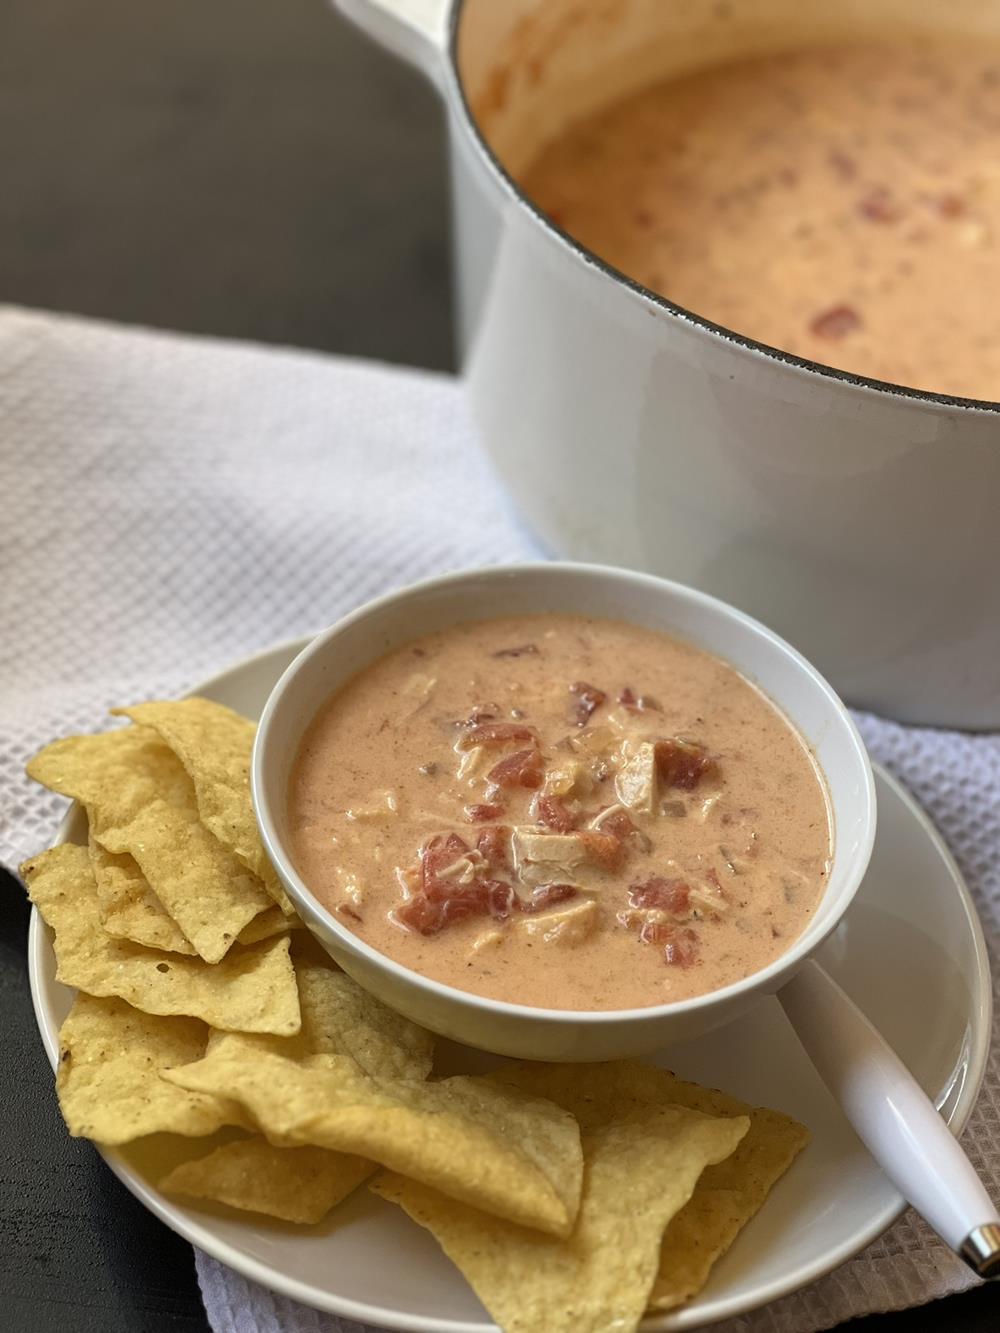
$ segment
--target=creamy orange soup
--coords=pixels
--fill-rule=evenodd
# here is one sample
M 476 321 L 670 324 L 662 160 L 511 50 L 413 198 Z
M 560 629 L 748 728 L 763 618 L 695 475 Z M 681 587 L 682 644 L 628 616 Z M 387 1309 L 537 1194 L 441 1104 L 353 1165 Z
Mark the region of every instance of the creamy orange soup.
M 775 706 L 731 666 L 691 646 L 647 629 L 600 619 L 548 616 L 481 621 L 430 635 L 389 654 L 359 674 L 323 708 L 305 734 L 291 778 L 288 813 L 293 858 L 304 880 L 322 901 L 368 944 L 422 975 L 493 998 L 535 1006 L 587 1010 L 645 1006 L 705 993 L 755 972 L 780 955 L 805 928 L 824 888 L 831 850 L 830 816 L 823 782 L 809 749 Z
M 916 388 L 1000 400 L 1000 332 L 996 296 L 1000 286 L 1000 47 L 945 42 L 931 45 L 865 46 L 807 50 L 713 68 L 650 88 L 577 124 L 540 154 L 520 181 L 527 193 L 568 232 L 615 267 L 691 311 L 775 347 L 843 369 Z

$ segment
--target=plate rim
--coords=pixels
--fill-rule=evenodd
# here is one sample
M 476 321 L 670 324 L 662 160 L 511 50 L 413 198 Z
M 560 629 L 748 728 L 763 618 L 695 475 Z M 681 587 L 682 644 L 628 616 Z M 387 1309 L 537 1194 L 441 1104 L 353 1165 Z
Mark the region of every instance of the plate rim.
M 129 1192 L 171 1230 L 245 1278 L 310 1308 L 402 1333 L 491 1333 L 498 1327 L 489 1321 L 444 1320 L 390 1310 L 317 1290 L 231 1247 L 227 1241 L 218 1238 L 184 1207 L 166 1199 L 116 1151 L 94 1143 L 94 1148 Z M 964 1131 L 981 1091 L 989 1056 L 993 1003 L 989 957 L 983 928 L 966 880 L 945 840 L 921 805 L 898 778 L 882 765 L 873 761 L 876 780 L 884 782 L 914 818 L 942 861 L 956 892 L 973 940 L 976 959 L 976 986 L 968 1017 L 972 1035 L 968 1066 L 972 1074 L 945 1120 L 956 1138 Z M 812 1284 L 855 1256 L 887 1230 L 908 1207 L 902 1196 L 894 1192 L 895 1198 L 874 1217 L 868 1227 L 806 1269 L 801 1269 L 774 1283 L 749 1301 L 736 1297 L 717 1302 L 711 1310 L 699 1310 L 697 1303 L 672 1311 L 645 1316 L 640 1326 L 644 1333 L 664 1333 L 707 1326 L 752 1311 Z M 29 986 L 36 1024 L 52 1070 L 58 1066 L 58 1036 L 50 1032 L 42 1002 L 42 976 L 45 949 L 51 949 L 48 931 L 36 908 L 32 907 L 27 943 Z M 315 636 L 307 635 L 286 639 L 239 659 L 181 694 L 182 698 L 223 688 L 231 676 L 259 665 L 280 654 L 296 656 Z M 79 806 L 74 801 L 60 822 L 56 844 L 66 841 Z

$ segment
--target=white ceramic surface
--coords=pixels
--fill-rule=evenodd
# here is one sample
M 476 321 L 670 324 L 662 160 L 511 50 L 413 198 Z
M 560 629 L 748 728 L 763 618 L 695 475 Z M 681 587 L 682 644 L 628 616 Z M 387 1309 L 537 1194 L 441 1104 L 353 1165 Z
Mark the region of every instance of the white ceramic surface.
M 973 906 L 953 860 L 921 811 L 892 779 L 878 771 L 879 834 L 868 874 L 846 918 L 818 953 L 820 961 L 884 1032 L 957 1134 L 969 1117 L 985 1069 L 990 1027 L 990 987 L 985 946 Z M 712 1275 L 698 1299 L 678 1312 L 646 1321 L 644 1331 L 689 1330 L 745 1312 L 810 1282 L 847 1259 L 880 1233 L 898 1214 L 902 1201 L 862 1147 L 810 1064 L 775 999 L 767 999 L 737 1023 L 670 1052 L 669 1065 L 682 1075 L 797 1115 L 812 1131 L 814 1140 Z M 159 1137 L 127 1152 L 104 1152 L 107 1162 L 129 1189 L 167 1225 L 245 1276 L 317 1308 L 380 1326 L 422 1333 L 487 1333 L 494 1328 L 460 1276 L 427 1235 L 391 1206 L 361 1190 L 322 1225 L 301 1229 L 219 1207 L 178 1202 L 159 1194 L 155 1183 L 176 1160 L 202 1155 L 209 1145 L 202 1139 L 176 1145 Z M 305 644 L 297 642 L 251 658 L 195 690 L 256 717 L 278 678 Z M 73 995 L 56 981 L 50 933 L 34 913 L 29 940 L 30 983 L 40 1031 L 53 1068 L 57 1061 L 57 1033 Z M 448 1054 L 455 1070 L 481 1068 L 485 1058 L 456 1046 Z M 75 811 L 63 825 L 62 836 L 79 840 L 85 836 L 85 818 Z
M 659 0 L 504 0 L 336 0 L 340 7 L 376 38 L 430 74 L 446 101 L 451 144 L 458 315 L 471 395 L 483 438 L 504 481 L 532 526 L 558 555 L 636 566 L 701 588 L 745 608 L 797 644 L 850 702 L 905 721 L 974 728 L 1000 727 L 1000 591 L 1000 418 L 998 406 L 909 391 L 817 366 L 717 328 L 629 281 L 575 243 L 529 205 L 487 145 L 468 107 L 488 105 L 488 134 L 506 163 L 518 163 L 573 115 L 671 72 L 745 53 L 819 40 L 941 30 L 998 34 L 1000 9 L 976 0 L 840 0 L 756 0 L 753 5 L 719 5 L 710 0 L 668 5 Z M 951 312 L 943 312 L 941 337 L 947 337 Z
M 344 969 L 395 1009 L 443 1036 L 504 1055 L 541 1060 L 603 1060 L 646 1054 L 731 1021 L 754 1002 L 778 989 L 835 928 L 864 876 L 876 832 L 874 786 L 867 754 L 853 723 L 837 696 L 804 658 L 765 627 L 711 597 L 652 576 L 598 566 L 544 563 L 454 573 L 394 592 L 356 610 L 315 639 L 283 675 L 263 710 L 254 751 L 251 782 L 255 808 L 266 848 L 302 918 Z M 361 668 L 418 635 L 482 617 L 487 606 L 491 616 L 555 612 L 617 618 L 682 637 L 730 662 L 775 701 L 810 745 L 827 780 L 835 833 L 831 868 L 824 895 L 804 932 L 782 956 L 753 976 L 694 999 L 632 1010 L 579 1012 L 542 1009 L 485 999 L 412 972 L 371 947 L 317 901 L 293 865 L 286 838 L 288 780 L 303 734 L 323 703 Z
M 965 1254 L 970 1238 L 983 1232 L 971 1264 L 982 1277 L 1000 1274 L 1000 1252 L 995 1233 L 1000 1231 L 1000 1215 L 971 1163 L 921 1087 L 867 1017 L 815 960 L 808 960 L 779 994 L 780 1003 L 812 1062 L 870 1152 L 899 1191 L 956 1253 Z

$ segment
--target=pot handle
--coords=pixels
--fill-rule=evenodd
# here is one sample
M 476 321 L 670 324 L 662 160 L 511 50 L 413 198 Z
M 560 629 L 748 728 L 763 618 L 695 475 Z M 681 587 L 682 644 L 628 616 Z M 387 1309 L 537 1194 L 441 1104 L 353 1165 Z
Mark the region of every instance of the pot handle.
M 375 41 L 396 56 L 415 66 L 438 87 L 442 86 L 447 42 L 447 17 L 451 0 L 334 0 L 335 7 Z
M 867 1148 L 893 1184 L 939 1234 L 982 1278 L 1000 1276 L 1000 1216 L 966 1155 L 919 1084 L 867 1017 L 816 962 L 809 960 L 778 994 L 781 1003 L 810 1059 Z

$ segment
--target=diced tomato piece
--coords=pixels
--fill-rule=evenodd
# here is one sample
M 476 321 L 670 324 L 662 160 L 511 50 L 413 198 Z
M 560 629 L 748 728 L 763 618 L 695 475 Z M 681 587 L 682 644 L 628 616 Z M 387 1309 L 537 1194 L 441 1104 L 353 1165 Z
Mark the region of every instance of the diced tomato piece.
M 600 822 L 600 831 L 611 834 L 622 841 L 638 831 L 634 822 L 624 809 L 620 809 L 609 814 Z
M 699 948 L 699 938 L 696 932 L 689 927 L 673 927 L 674 934 L 664 942 L 664 952 L 665 962 L 669 965 L 687 969 L 697 961 Z
M 451 833 L 446 836 L 437 834 L 426 843 L 420 853 L 422 886 L 425 892 L 436 884 L 439 873 L 455 862 L 461 856 L 470 850 L 468 845 L 457 833 Z
M 454 922 L 474 916 L 489 916 L 499 920 L 506 919 L 513 910 L 516 896 L 510 884 L 496 880 L 485 880 L 457 887 L 449 895 L 432 898 L 422 892 L 395 908 L 395 917 L 403 925 L 424 935 L 435 934 Z
M 571 716 L 576 725 L 582 727 L 586 726 L 594 712 L 604 703 L 607 697 L 605 692 L 582 681 L 578 681 L 570 686 L 571 702 Z
M 669 965 L 687 968 L 698 960 L 699 940 L 697 933 L 689 927 L 666 922 L 646 921 L 640 928 L 639 939 L 643 944 L 663 945 L 665 962 Z
M 444 903 L 432 903 L 422 892 L 396 907 L 393 914 L 397 921 L 409 929 L 425 935 L 434 934 L 442 928 L 446 921 Z
M 635 694 L 631 687 L 624 687 L 618 697 L 617 702 L 631 712 L 662 711 L 661 705 L 652 696 Z
M 698 786 L 703 777 L 716 774 L 717 762 L 703 746 L 673 739 L 666 739 L 655 742 L 655 757 L 659 775 L 666 786 L 679 788 L 683 790 L 693 790 Z
M 533 890 L 530 900 L 519 900 L 519 910 L 524 913 L 531 914 L 541 911 L 574 897 L 578 891 L 575 885 L 561 883 L 554 883 L 537 887 Z
M 484 892 L 488 914 L 495 919 L 506 919 L 516 907 L 517 896 L 511 885 L 504 881 L 489 879 L 481 882 L 478 887 Z
M 966 206 L 962 197 L 953 193 L 945 193 L 930 200 L 933 207 L 943 216 L 952 218 L 960 216 L 965 212 Z
M 629 889 L 629 903 L 633 908 L 662 910 L 674 915 L 682 915 L 689 910 L 690 886 L 681 879 L 652 876 L 648 880 L 633 884 Z
M 626 850 L 624 843 L 612 833 L 592 830 L 583 830 L 577 834 L 591 860 L 604 870 L 613 871 L 620 869 L 625 860 Z
M 479 834 L 476 846 L 491 870 L 508 869 L 510 864 L 510 847 L 511 829 L 503 824 L 483 829 Z
M 518 741 L 538 741 L 536 729 L 521 723 L 511 722 L 486 722 L 471 728 L 463 739 L 463 744 L 468 748 L 479 745 L 484 746 L 501 745 Z
M 497 763 L 488 773 L 487 780 L 500 788 L 521 787 L 533 790 L 540 788 L 544 779 L 544 762 L 539 750 L 522 750 L 506 757 Z
M 871 189 L 858 200 L 857 208 L 859 213 L 868 220 L 877 223 L 891 223 L 899 220 L 902 215 L 902 207 L 893 197 L 891 192 L 886 186 L 878 185 Z
M 569 810 L 561 799 L 556 796 L 539 796 L 536 803 L 536 814 L 538 822 L 557 833 L 563 834 L 571 832 L 576 824 L 576 818 Z
M 504 809 L 502 805 L 487 803 L 465 805 L 464 810 L 465 818 L 472 823 L 480 823 L 494 821 L 504 813 Z
M 645 944 L 661 944 L 672 938 L 675 927 L 673 923 L 647 920 L 641 923 L 638 939 Z
M 860 327 L 863 321 L 855 308 L 846 304 L 840 304 L 826 309 L 818 313 L 809 324 L 810 331 L 821 337 L 835 339 L 843 337 Z
M 524 644 L 499 650 L 491 655 L 496 658 L 516 658 L 528 655 L 537 655 L 539 650 L 536 644 L 528 642 Z

